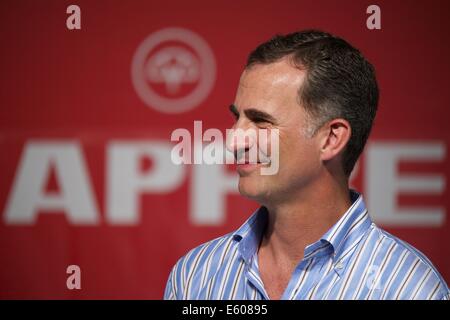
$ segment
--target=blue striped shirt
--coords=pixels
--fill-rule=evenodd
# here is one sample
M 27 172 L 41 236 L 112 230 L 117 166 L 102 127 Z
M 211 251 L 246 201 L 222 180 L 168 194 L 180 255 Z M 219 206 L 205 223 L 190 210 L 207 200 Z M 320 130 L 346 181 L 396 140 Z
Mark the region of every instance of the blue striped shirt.
M 295 269 L 281 299 L 450 299 L 450 291 L 443 279 L 428 259 L 418 250 L 376 226 L 371 220 L 361 195 L 351 191 L 352 205 L 333 227 L 329 230 L 316 242 L 305 248 L 304 256 Z M 267 210 L 262 206 L 236 231 L 201 245 L 189 252 L 175 264 L 167 282 L 164 299 L 269 299 L 259 273 L 257 251 L 268 216 Z

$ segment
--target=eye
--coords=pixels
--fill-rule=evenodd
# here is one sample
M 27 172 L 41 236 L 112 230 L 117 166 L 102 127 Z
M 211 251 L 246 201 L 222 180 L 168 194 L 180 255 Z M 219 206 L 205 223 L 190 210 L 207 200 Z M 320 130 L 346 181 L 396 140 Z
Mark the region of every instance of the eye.
M 264 123 L 264 122 L 268 123 L 269 122 L 265 119 L 261 118 L 255 118 L 252 120 L 256 123 Z
M 232 103 L 229 107 L 229 111 L 230 111 L 236 122 L 239 118 L 239 113 L 235 105 L 233 104 Z
M 264 118 L 260 118 L 258 117 L 251 120 L 256 124 L 261 127 L 263 127 L 268 126 L 273 124 L 268 120 Z
M 235 121 L 239 120 L 239 113 L 236 112 L 232 112 L 232 116 Z

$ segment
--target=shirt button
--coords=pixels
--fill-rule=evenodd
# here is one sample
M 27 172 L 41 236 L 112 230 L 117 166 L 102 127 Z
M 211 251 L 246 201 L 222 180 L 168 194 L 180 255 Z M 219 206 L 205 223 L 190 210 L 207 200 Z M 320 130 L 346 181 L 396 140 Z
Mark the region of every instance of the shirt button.
M 343 268 L 343 264 L 340 262 L 338 262 L 335 266 L 336 269 L 342 269 Z

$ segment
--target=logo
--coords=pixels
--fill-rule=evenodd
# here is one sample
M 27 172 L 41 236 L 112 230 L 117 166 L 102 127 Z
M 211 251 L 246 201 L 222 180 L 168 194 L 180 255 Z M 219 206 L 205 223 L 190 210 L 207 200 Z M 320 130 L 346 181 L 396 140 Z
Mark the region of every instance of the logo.
M 149 35 L 138 47 L 133 57 L 131 73 L 133 85 L 138 95 L 145 104 L 163 113 L 180 113 L 188 111 L 196 107 L 204 101 L 211 91 L 214 85 L 216 74 L 216 65 L 213 53 L 206 41 L 197 34 L 189 30 L 181 28 L 166 28 Z

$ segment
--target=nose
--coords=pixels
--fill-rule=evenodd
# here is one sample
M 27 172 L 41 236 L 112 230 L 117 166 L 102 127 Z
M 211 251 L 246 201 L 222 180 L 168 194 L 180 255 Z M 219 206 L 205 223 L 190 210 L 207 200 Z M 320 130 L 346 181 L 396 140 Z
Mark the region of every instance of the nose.
M 236 124 L 231 129 L 227 130 L 226 144 L 227 150 L 233 153 L 237 160 L 239 153 L 244 153 L 251 149 L 255 145 L 256 141 L 256 133 L 254 129 L 250 127 L 245 128 Z

